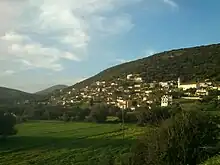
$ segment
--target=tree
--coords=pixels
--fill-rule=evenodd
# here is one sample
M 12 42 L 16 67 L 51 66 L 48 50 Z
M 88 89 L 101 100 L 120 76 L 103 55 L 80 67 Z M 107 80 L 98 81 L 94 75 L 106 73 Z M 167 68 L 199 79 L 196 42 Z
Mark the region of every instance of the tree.
M 70 118 L 69 117 L 67 113 L 65 112 L 64 111 L 62 118 L 61 116 L 61 120 L 64 120 L 62 121 L 68 122 Z
M 132 102 L 132 106 L 136 107 L 138 103 L 136 100 L 133 100 Z
M 137 113 L 138 125 L 142 126 L 148 123 L 151 124 L 158 124 L 163 121 L 169 118 L 170 118 L 171 114 L 170 111 L 170 107 L 159 107 L 155 106 L 150 109 L 146 107 L 141 107 L 137 109 Z
M 78 120 L 82 121 L 85 120 L 86 116 L 90 116 L 89 115 L 91 111 L 89 108 L 83 108 L 85 109 L 80 109 L 80 110 L 77 115 Z
M 193 95 L 195 94 L 197 89 L 195 88 L 191 88 L 189 89 L 188 89 L 185 91 Z
M 117 113 L 121 111 L 122 110 L 118 107 L 114 106 L 110 106 L 109 109 L 109 115 L 112 116 L 117 116 Z
M 16 129 L 14 127 L 16 124 L 16 117 L 15 115 L 10 113 L 6 113 L 0 112 L 0 135 L 4 140 L 7 136 L 12 135 L 13 135 L 17 133 Z
M 91 112 L 89 116 L 90 120 L 94 121 L 95 122 L 100 122 L 98 123 L 103 122 L 105 122 L 107 118 L 108 114 L 108 107 L 104 104 L 97 104 L 93 106 L 91 110 Z
M 219 117 L 208 114 L 197 109 L 191 110 L 183 111 L 179 113 L 167 120 L 162 124 L 160 128 L 156 129 L 150 133 L 149 133 L 139 141 L 137 145 L 134 149 L 134 155 L 135 165 L 143 165 L 141 164 L 150 165 L 177 165 L 195 165 L 200 163 L 209 157 L 217 153 L 217 147 L 220 130 L 218 126 L 219 122 Z
M 92 107 L 94 105 L 94 101 L 92 97 L 89 101 L 89 105 Z
M 172 91 L 171 94 L 172 95 L 174 99 L 178 99 L 184 96 L 184 92 L 180 90 L 176 90 L 178 91 Z

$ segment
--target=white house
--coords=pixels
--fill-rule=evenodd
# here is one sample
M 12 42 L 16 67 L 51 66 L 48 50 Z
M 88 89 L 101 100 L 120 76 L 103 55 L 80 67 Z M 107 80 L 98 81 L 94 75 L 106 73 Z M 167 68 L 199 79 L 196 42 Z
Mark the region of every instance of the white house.
M 140 77 L 136 77 L 135 80 L 137 82 L 143 82 L 142 78 Z
M 172 96 L 166 95 L 165 95 L 161 97 L 161 107 L 166 107 L 170 105 L 172 105 Z
M 153 93 L 152 92 L 152 90 L 149 90 L 144 92 L 147 94 Z
M 132 78 L 131 77 L 134 75 L 130 74 L 126 76 L 128 77 L 127 78 L 128 80 Z
M 140 88 L 141 86 L 141 84 L 135 84 L 134 87 L 136 88 Z
M 198 96 L 207 96 L 209 94 L 207 90 L 205 89 L 197 89 L 196 94 Z
M 149 86 L 150 84 L 150 88 L 155 88 L 156 84 L 157 83 L 150 83 Z
M 96 84 L 97 86 L 101 85 L 101 82 L 97 81 Z
M 162 87 L 168 87 L 169 85 L 169 83 L 167 82 L 159 82 L 159 85 Z
M 118 99 L 117 102 L 117 106 L 122 109 L 124 109 L 128 108 L 128 101 Z

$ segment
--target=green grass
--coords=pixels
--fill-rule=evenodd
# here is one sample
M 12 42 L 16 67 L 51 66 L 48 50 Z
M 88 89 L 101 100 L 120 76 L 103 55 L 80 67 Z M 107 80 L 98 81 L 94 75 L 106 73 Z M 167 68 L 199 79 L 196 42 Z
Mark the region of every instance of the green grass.
M 95 161 L 100 161 L 105 156 L 110 154 L 117 157 L 123 153 L 129 152 L 130 147 L 135 141 L 136 137 L 145 131 L 144 128 L 139 128 L 133 125 L 126 125 L 125 135 L 125 139 L 122 138 L 123 132 L 119 129 L 122 127 L 118 124 L 104 124 L 82 123 L 69 123 L 59 122 L 35 121 L 17 125 L 18 133 L 17 135 L 9 138 L 5 141 L 0 142 L 0 165 L 26 165 L 30 164 L 35 165 L 82 165 L 87 164 L 92 161 L 95 164 L 99 164 Z
M 211 158 L 201 165 L 220 165 L 220 156 L 216 156 L 216 157 Z

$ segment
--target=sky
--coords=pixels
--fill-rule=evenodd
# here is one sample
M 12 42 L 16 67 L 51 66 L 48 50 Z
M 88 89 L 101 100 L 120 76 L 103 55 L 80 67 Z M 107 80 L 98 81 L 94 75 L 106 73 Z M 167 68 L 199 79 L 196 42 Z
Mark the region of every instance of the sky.
M 111 0 L 0 0 L 0 86 L 17 89 L 32 93 L 57 84 L 61 84 L 72 85 L 89 77 L 94 75 L 107 68 L 125 62 L 149 56 L 155 53 L 173 49 L 218 43 L 220 42 L 220 1 L 218 0 Z

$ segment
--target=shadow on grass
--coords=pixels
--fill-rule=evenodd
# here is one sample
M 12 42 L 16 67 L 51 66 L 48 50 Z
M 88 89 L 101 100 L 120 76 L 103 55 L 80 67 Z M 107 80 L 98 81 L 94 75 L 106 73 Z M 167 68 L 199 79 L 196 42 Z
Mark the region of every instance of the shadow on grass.
M 45 137 L 37 136 L 34 137 L 30 136 L 18 136 L 10 137 L 4 141 L 0 141 L 0 155 L 5 155 L 9 154 L 13 152 L 26 151 L 40 148 L 44 148 L 53 150 L 66 149 L 77 149 L 88 148 L 97 149 L 101 147 L 107 147 L 116 148 L 120 146 L 127 146 L 125 147 L 131 146 L 134 144 L 135 140 L 127 139 L 122 139 L 122 134 L 121 137 L 117 135 L 117 139 L 113 137 L 93 137 L 83 137 L 79 138 L 71 137 L 53 137 L 49 136 Z

